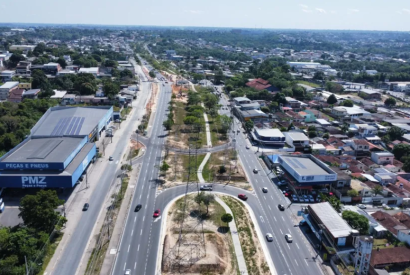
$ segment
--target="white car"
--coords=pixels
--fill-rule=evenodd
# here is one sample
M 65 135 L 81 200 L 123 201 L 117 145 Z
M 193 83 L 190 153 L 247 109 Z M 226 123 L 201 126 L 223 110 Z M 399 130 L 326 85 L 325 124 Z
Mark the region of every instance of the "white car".
M 125 275 L 130 275 L 131 274 L 131 270 L 129 269 L 128 268 L 125 272 Z
M 246 149 L 250 149 L 250 146 L 248 145 L 246 145 Z
M 292 242 L 293 240 L 292 236 L 290 234 L 286 234 L 285 237 L 285 238 L 287 241 L 288 242 Z
M 273 235 L 269 233 L 267 233 L 266 236 L 266 238 L 268 242 L 272 242 L 273 240 Z
M 358 208 L 362 209 L 366 209 L 367 208 L 366 205 L 360 204 L 359 203 Z

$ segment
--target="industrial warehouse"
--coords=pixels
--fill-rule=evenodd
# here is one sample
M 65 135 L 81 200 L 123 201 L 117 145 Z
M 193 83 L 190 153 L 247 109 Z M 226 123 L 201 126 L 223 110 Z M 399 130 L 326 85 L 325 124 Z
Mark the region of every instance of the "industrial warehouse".
M 32 129 L 29 137 L 6 154 L 0 158 L 0 188 L 8 187 L 13 188 L 72 188 L 84 173 L 91 162 L 95 160 L 97 153 L 97 148 L 93 142 L 99 139 L 102 133 L 112 119 L 113 113 L 113 107 L 53 107 L 48 110 Z

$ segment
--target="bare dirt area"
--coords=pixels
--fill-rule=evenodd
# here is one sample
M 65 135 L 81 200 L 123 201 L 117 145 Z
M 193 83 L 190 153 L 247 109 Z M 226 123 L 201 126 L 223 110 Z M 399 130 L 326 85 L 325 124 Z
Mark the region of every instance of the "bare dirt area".
M 208 208 L 203 204 L 199 205 L 194 201 L 195 195 L 190 195 L 187 199 L 187 204 L 184 212 L 184 197 L 176 201 L 171 207 L 168 213 L 167 223 L 162 262 L 162 274 L 222 274 L 226 275 L 237 274 L 237 268 L 236 258 L 233 253 L 232 237 L 220 219 L 225 212 L 223 208 L 216 202 L 212 200 Z M 184 225 L 183 232 L 179 248 L 179 251 L 176 245 L 179 238 L 180 228 L 182 220 Z
M 233 212 L 238 231 L 239 238 L 241 243 L 242 250 L 245 260 L 249 274 L 258 275 L 266 275 L 271 274 L 268 266 L 260 243 L 253 223 L 249 214 L 247 210 L 243 204 L 235 199 L 228 196 L 221 196 L 222 200 L 228 205 L 232 212 Z

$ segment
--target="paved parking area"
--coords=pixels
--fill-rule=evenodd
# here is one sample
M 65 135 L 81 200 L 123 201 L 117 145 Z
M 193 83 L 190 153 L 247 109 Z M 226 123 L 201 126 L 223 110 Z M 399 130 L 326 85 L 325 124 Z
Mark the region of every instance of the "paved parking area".
M 23 222 L 23 220 L 22 219 L 18 217 L 18 215 L 20 212 L 17 206 L 6 206 L 3 213 L 0 214 L 0 226 L 8 227 L 12 227 L 18 225 L 18 224 Z

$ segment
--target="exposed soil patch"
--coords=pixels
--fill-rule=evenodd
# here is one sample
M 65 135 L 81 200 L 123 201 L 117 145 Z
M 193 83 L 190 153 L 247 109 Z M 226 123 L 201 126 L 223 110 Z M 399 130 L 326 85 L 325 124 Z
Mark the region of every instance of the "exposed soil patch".
M 167 221 L 166 234 L 164 241 L 164 247 L 162 263 L 162 274 L 174 274 L 178 273 L 189 274 L 220 274 L 229 275 L 237 273 L 237 267 L 236 258 L 233 254 L 232 238 L 227 230 L 221 230 L 225 227 L 220 218 L 225 212 L 224 210 L 217 202 L 213 201 L 209 206 L 208 213 L 203 203 L 199 206 L 194 200 L 195 195 L 191 195 L 187 197 L 187 205 L 184 212 L 184 198 L 177 200 L 171 207 L 168 213 Z M 179 253 L 176 245 L 179 238 L 180 226 L 183 219 L 184 228 L 179 249 Z

